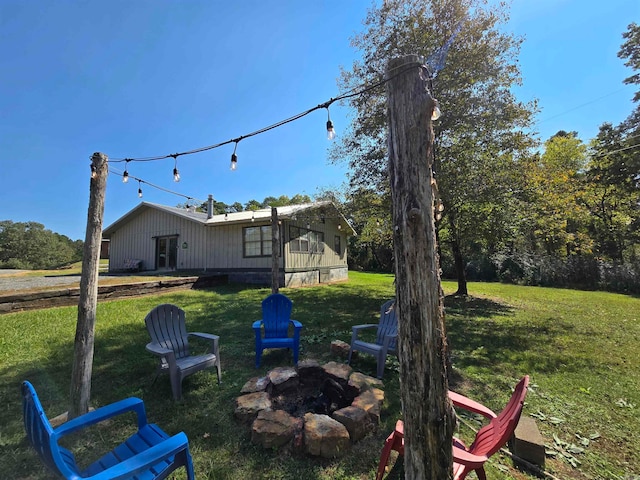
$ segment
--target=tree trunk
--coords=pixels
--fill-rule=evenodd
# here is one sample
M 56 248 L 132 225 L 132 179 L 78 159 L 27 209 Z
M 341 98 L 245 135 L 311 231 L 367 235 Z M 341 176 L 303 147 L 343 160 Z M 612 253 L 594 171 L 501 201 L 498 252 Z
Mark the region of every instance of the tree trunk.
M 272 293 L 279 293 L 279 254 L 280 250 L 279 231 L 277 208 L 272 206 L 271 211 L 272 240 L 272 266 L 271 285 Z
M 71 419 L 88 412 L 89 406 L 93 357 L 98 285 L 99 261 L 101 243 L 105 195 L 108 170 L 108 159 L 106 155 L 101 153 L 94 153 L 92 157 L 91 170 L 90 193 L 80 286 L 80 294 L 79 298 L 70 394 L 70 404 L 67 418 Z
M 399 320 L 400 387 L 404 422 L 405 448 L 405 478 L 413 480 L 425 479 L 452 479 L 452 437 L 455 418 L 448 394 L 443 297 L 440 284 L 439 267 L 435 241 L 433 183 L 431 166 L 433 139 L 431 119 L 434 103 L 427 89 L 427 80 L 417 56 L 411 55 L 388 62 L 387 77 L 392 79 L 387 84 L 389 136 L 389 174 L 392 193 L 397 312 Z
M 454 264 L 457 278 L 458 288 L 455 295 L 468 295 L 467 283 L 465 269 L 465 262 L 460 247 L 458 236 L 458 232 L 455 226 L 455 220 L 452 212 L 448 215 L 451 232 L 452 232 L 452 239 L 450 243 L 454 260 Z

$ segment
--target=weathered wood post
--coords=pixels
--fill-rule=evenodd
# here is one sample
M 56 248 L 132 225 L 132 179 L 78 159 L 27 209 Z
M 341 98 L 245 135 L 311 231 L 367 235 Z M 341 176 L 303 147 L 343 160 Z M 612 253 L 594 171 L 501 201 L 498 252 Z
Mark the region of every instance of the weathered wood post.
M 279 293 L 279 254 L 280 250 L 279 231 L 278 216 L 276 207 L 272 207 L 271 210 L 272 243 L 272 260 L 271 285 L 272 293 Z
M 89 406 L 93 357 L 98 284 L 99 261 L 101 242 L 106 184 L 108 173 L 108 159 L 106 155 L 101 153 L 94 153 L 92 157 L 91 170 L 90 193 L 80 286 L 76 332 L 75 338 L 68 418 L 71 419 L 88 412 Z
M 405 478 L 413 480 L 426 479 L 452 479 L 452 437 L 455 419 L 453 409 L 448 397 L 448 384 L 446 366 L 446 337 L 444 323 L 444 310 L 435 237 L 432 162 L 433 135 L 431 116 L 435 103 L 428 90 L 427 77 L 416 54 L 390 60 L 387 69 L 388 126 L 389 172 L 393 205 L 392 209 L 396 282 L 396 305 L 399 321 L 400 388 L 404 421 L 405 451 Z

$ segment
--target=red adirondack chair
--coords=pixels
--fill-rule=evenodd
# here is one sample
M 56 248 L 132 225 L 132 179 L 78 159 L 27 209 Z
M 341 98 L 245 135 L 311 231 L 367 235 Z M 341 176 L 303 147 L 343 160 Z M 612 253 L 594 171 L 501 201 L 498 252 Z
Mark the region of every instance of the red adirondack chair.
M 529 376 L 525 375 L 518 383 L 509 402 L 499 415 L 481 404 L 454 392 L 449 391 L 449 397 L 455 406 L 480 414 L 489 419 L 489 423 L 479 430 L 472 444 L 467 448 L 461 440 L 453 437 L 453 468 L 454 480 L 462 480 L 473 470 L 480 480 L 486 480 L 486 475 L 484 469 L 484 463 L 504 445 L 508 442 L 514 432 L 520 418 L 529 381 Z M 404 447 L 403 420 L 398 420 L 395 429 L 386 440 L 381 455 L 376 480 L 381 480 L 391 451 L 396 450 L 403 456 Z

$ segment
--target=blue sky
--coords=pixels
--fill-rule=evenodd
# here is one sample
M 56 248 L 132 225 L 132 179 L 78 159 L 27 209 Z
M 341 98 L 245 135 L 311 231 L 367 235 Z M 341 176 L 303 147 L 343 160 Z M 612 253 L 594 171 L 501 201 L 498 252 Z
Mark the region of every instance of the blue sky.
M 232 2 L 209 0 L 111 0 L 107 2 L 83 0 L 0 0 L 0 158 L 3 174 L 0 181 L 0 220 L 36 221 L 73 239 L 84 239 L 89 191 L 89 157 L 98 150 L 113 158 L 166 155 L 230 140 L 311 108 L 338 95 L 336 83 L 340 66 L 349 67 L 356 56 L 348 41 L 361 27 L 369 0 L 247 0 Z M 543 140 L 559 130 L 577 130 L 583 141 L 593 138 L 602 122 L 618 123 L 631 113 L 633 88 L 621 83 L 631 73 L 616 56 L 628 23 L 640 20 L 640 3 L 635 0 L 514 0 L 507 30 L 526 37 L 519 60 L 525 84 L 515 90 L 521 100 L 539 99 L 541 110 L 536 127 Z M 225 203 L 300 193 L 315 194 L 318 187 L 340 186 L 346 179 L 346 166 L 329 165 L 325 132 L 326 113 L 319 110 L 298 121 L 238 143 L 238 170 L 228 170 L 233 145 L 178 158 L 181 182 L 172 182 L 173 159 L 128 165 L 130 175 L 193 198 L 205 200 L 208 194 Z M 139 203 L 136 181 L 123 184 L 119 176 L 109 175 L 106 197 L 105 227 Z M 170 205 L 185 202 L 183 198 L 143 185 L 143 200 Z M 330 112 L 339 136 L 348 121 L 348 111 L 334 103 Z M 112 169 L 123 171 L 123 163 L 111 163 Z

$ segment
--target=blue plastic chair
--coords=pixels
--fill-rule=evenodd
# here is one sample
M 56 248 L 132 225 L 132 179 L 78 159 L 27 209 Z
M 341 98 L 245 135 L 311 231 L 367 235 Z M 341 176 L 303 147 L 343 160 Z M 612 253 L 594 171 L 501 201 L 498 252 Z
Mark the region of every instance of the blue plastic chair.
M 195 479 L 191 456 L 186 435 L 182 432 L 170 437 L 155 424 L 148 424 L 143 401 L 132 397 L 95 410 L 75 418 L 54 429 L 50 424 L 34 389 L 30 382 L 26 381 L 22 383 L 22 397 L 24 424 L 28 439 L 50 471 L 59 477 L 73 480 L 83 478 L 96 480 L 129 479 L 164 479 L 172 472 L 184 465 L 188 480 Z M 58 444 L 62 437 L 120 414 L 133 411 L 137 414 L 138 431 L 123 443 L 82 471 L 78 467 L 73 453 Z
M 253 327 L 255 333 L 256 353 L 255 365 L 257 369 L 261 362 L 262 351 L 267 348 L 286 348 L 293 349 L 293 362 L 297 366 L 299 353 L 300 335 L 302 324 L 296 320 L 290 319 L 292 308 L 292 301 L 284 295 L 279 294 L 272 294 L 262 301 L 262 312 L 263 318 L 254 322 Z M 289 335 L 290 326 L 293 326 L 293 336 Z

